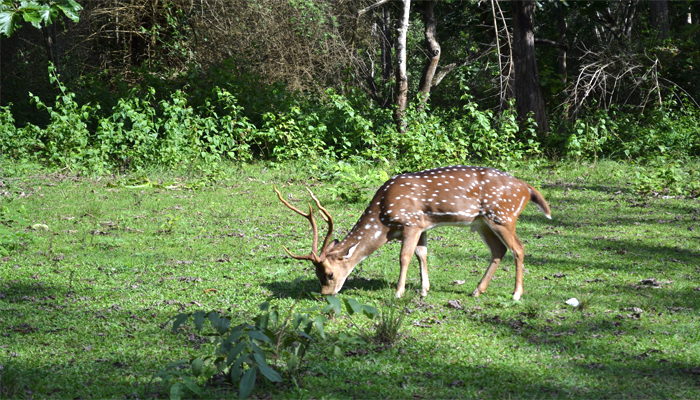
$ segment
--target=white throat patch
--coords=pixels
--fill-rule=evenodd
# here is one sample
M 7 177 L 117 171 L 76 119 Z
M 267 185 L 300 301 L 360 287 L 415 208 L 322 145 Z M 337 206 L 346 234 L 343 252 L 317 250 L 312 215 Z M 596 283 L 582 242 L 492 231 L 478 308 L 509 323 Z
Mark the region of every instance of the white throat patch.
M 343 256 L 344 259 L 346 259 L 350 258 L 356 249 L 359 245 L 360 244 L 358 241 L 358 243 L 351 247 L 348 252 L 347 255 Z

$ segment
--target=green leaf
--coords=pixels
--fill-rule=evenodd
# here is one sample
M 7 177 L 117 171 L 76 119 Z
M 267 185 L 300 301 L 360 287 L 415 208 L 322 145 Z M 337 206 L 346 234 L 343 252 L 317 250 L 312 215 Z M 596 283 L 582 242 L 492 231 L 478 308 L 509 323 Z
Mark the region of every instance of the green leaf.
M 300 362 L 299 358 L 295 354 L 291 354 L 287 360 L 286 363 L 288 369 L 290 370 L 294 370 L 298 367 Z
M 322 315 L 320 315 L 316 319 L 315 318 L 314 325 L 322 338 L 325 339 L 324 325 L 327 321 L 326 317 Z
M 291 287 L 293 288 L 297 286 L 298 284 L 304 280 L 304 276 L 299 276 L 301 277 L 298 277 L 291 282 Z
M 247 341 L 243 341 L 239 343 L 229 352 L 226 362 L 227 366 L 229 364 L 240 355 L 247 346 Z
M 324 306 L 323 312 L 327 312 L 331 310 L 335 312 L 336 317 L 340 315 L 341 311 L 341 303 L 339 299 L 337 297 L 328 295 L 330 296 L 326 296 L 326 299 L 329 304 L 325 307 Z
M 269 380 L 273 382 L 281 382 L 282 378 L 280 374 L 276 371 L 267 365 L 264 358 L 261 357 L 256 354 L 255 357 L 258 364 L 258 368 L 263 375 Z
M 41 28 L 42 16 L 38 10 L 25 10 L 22 14 L 23 20 L 30 23 L 36 28 Z
M 240 327 L 236 327 L 234 331 L 226 338 L 226 342 L 232 343 L 238 341 L 238 339 L 242 336 L 244 332 Z
M 254 331 L 248 331 L 247 334 L 250 338 L 267 342 L 271 342 L 271 339 L 263 333 L 262 332 L 253 330 Z
M 238 358 L 231 367 L 230 373 L 232 381 L 232 382 L 236 382 L 240 379 L 242 371 L 242 365 L 248 358 L 248 354 L 244 354 Z
M 191 366 L 192 372 L 195 377 L 197 377 L 201 375 L 203 367 L 203 361 L 201 357 L 200 357 L 191 362 Z
M 377 309 L 375 307 L 367 305 L 363 305 L 362 308 L 363 308 L 363 312 L 367 317 L 372 318 L 379 315 L 379 313 Z
M 198 311 L 193 314 L 193 316 L 195 328 L 197 331 L 201 331 L 206 317 L 206 313 L 203 311 Z
M 239 390 L 239 399 L 245 399 L 249 397 L 254 387 L 257 373 L 257 368 L 249 368 L 242 377 L 240 381 Z
M 264 353 L 260 347 L 253 342 L 250 342 L 250 346 L 253 351 L 258 354 L 263 355 L 264 355 Z
M 349 298 L 345 299 L 344 300 L 344 304 L 345 302 L 347 312 L 351 315 L 355 314 L 356 313 L 361 313 L 363 309 L 361 304 L 355 299 Z
M 256 324 L 259 328 L 263 330 L 267 328 L 269 320 L 269 313 L 264 313 L 257 318 Z
M 51 5 L 46 4 L 39 9 L 39 13 L 41 17 L 42 22 L 46 25 L 50 25 L 54 23 L 59 14 L 59 9 L 54 6 L 49 6 Z M 38 28 L 40 26 L 34 25 Z
M 72 0 L 65 1 L 59 2 L 56 6 L 61 9 L 66 16 L 74 22 L 79 22 L 79 17 L 78 13 L 84 8 L 76 2 Z
M 183 394 L 182 391 L 182 384 L 180 383 L 176 383 L 171 386 L 170 391 L 170 399 L 173 400 L 179 400 L 181 399 Z
M 202 395 L 202 392 L 198 385 L 190 378 L 186 376 L 183 376 L 183 380 L 185 383 L 186 387 L 194 393 L 198 395 Z
M 174 333 L 176 333 L 181 325 L 185 323 L 189 318 L 189 314 L 181 313 L 179 315 L 175 317 L 173 322 L 172 331 Z
M 20 26 L 21 20 L 22 18 L 20 14 L 11 10 L 5 10 L 0 13 L 0 33 L 4 34 L 7 37 L 11 36 Z
M 188 363 L 188 361 L 186 360 L 178 360 L 171 363 L 166 366 L 166 370 L 169 370 L 178 369 L 178 367 L 184 364 Z
M 224 318 L 220 318 L 219 322 L 218 331 L 221 335 L 225 333 L 229 330 L 230 326 L 230 319 L 227 317 L 222 317 Z
M 269 313 L 269 324 L 273 326 L 277 325 L 279 319 L 279 315 L 277 311 L 275 310 L 274 310 Z
M 340 348 L 340 347 L 336 345 L 333 349 L 333 355 L 338 358 L 342 357 L 344 354 Z
M 219 329 L 221 317 L 220 316 L 217 312 L 209 312 L 207 316 L 213 328 L 217 330 L 218 331 Z
M 267 301 L 260 304 L 259 307 L 261 311 L 268 311 L 269 309 L 269 301 L 268 303 Z

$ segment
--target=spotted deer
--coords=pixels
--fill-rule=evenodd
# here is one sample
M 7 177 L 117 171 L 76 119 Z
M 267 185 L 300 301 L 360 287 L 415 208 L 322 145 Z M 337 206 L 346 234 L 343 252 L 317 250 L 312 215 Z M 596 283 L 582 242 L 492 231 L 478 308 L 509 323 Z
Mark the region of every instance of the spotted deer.
M 309 255 L 295 256 L 284 246 L 285 251 L 295 259 L 311 261 L 314 265 L 324 294 L 337 294 L 355 266 L 390 240 L 398 239 L 402 241 L 400 256 L 400 272 L 396 292 L 398 298 L 405 292 L 407 269 L 413 254 L 417 256 L 421 273 L 421 295 L 426 296 L 430 288 L 427 264 L 427 231 L 436 227 L 448 225 L 471 227 L 471 231 L 477 231 L 491 251 L 491 263 L 472 295 L 476 297 L 485 292 L 507 249 L 511 250 L 515 260 L 515 287 L 512 299 L 519 300 L 523 294 L 523 264 L 524 248 L 516 234 L 516 222 L 521 212 L 529 200 L 533 201 L 547 218 L 551 219 L 550 209 L 544 197 L 532 186 L 494 168 L 461 166 L 452 166 L 399 175 L 390 179 L 381 186 L 360 218 L 344 239 L 331 241 L 333 230 L 333 218 L 308 188 L 307 189 L 329 227 L 319 253 L 318 246 L 319 236 L 311 202 L 308 213 L 299 210 L 284 199 L 275 186 L 274 190 L 281 202 L 310 221 L 313 233 L 312 251 Z

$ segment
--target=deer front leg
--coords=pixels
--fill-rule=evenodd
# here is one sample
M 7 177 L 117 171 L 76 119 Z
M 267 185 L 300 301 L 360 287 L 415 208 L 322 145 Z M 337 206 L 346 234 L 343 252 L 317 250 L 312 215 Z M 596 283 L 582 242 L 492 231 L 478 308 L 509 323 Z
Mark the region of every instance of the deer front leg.
M 399 279 L 397 284 L 396 297 L 399 298 L 404 294 L 405 290 L 406 279 L 408 266 L 421 236 L 421 232 L 418 230 L 404 230 L 401 250 L 400 255 L 400 272 Z
M 421 297 L 427 296 L 430 286 L 428 275 L 427 260 L 427 232 L 422 232 L 420 236 L 415 250 L 415 254 L 419 262 L 420 269 L 421 273 Z
M 473 297 L 477 297 L 485 292 L 501 261 L 507 250 L 507 248 L 498 236 L 488 225 L 484 225 L 479 230 L 480 235 L 485 244 L 488 246 L 491 252 L 491 262 L 489 266 L 477 287 L 472 294 Z

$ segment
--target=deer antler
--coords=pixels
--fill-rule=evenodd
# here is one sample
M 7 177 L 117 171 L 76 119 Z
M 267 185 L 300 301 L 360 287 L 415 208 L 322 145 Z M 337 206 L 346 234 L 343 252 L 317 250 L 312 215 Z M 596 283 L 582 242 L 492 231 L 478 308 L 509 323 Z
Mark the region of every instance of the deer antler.
M 320 202 L 307 186 L 307 190 L 319 209 L 322 213 L 322 217 L 329 226 L 328 231 L 323 243 L 321 250 L 320 258 L 323 259 L 325 258 L 325 252 L 328 244 L 332 237 L 333 230 L 334 226 L 332 218 L 330 214 L 320 203 Z
M 332 235 L 333 227 L 333 223 L 331 215 L 325 208 L 321 206 L 320 202 L 311 191 L 307 188 L 312 198 L 322 213 L 322 217 L 329 226 L 328 232 L 324 240 L 320 255 L 318 252 L 318 229 L 313 214 L 313 208 L 309 202 L 309 212 L 306 213 L 293 206 L 283 198 L 281 194 L 273 184 L 273 188 L 278 197 L 283 204 L 300 215 L 309 220 L 312 227 L 313 235 L 312 250 L 310 255 L 300 256 L 293 255 L 284 245 L 283 247 L 289 256 L 293 258 L 301 260 L 309 260 L 315 263 L 321 263 L 325 258 L 325 250 Z

